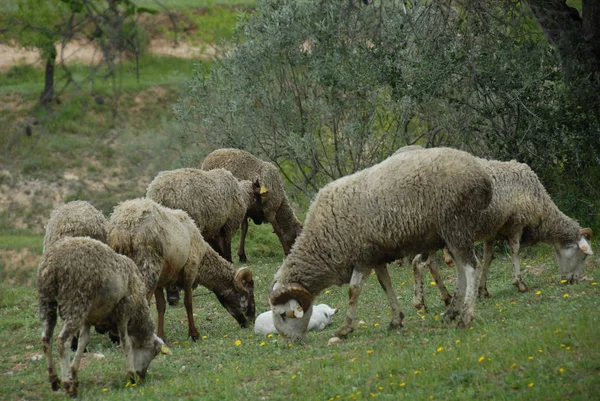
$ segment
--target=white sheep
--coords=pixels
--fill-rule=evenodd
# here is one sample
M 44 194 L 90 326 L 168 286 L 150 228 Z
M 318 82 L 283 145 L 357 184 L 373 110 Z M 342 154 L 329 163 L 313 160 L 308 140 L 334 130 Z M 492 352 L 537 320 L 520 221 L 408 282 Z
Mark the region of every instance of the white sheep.
M 43 244 L 44 251 L 48 249 L 50 245 L 58 240 L 67 236 L 76 237 L 87 236 L 106 243 L 106 227 L 107 221 L 103 213 L 89 203 L 85 201 L 78 200 L 69 202 L 54 209 L 48 222 L 45 228 L 45 234 Z
M 242 327 L 248 327 L 248 318 L 253 320 L 255 315 L 253 282 L 250 269 L 243 267 L 235 271 L 229 262 L 219 256 L 203 239 L 198 229 L 186 212 L 165 207 L 147 198 L 138 198 L 119 203 L 111 215 L 108 224 L 108 244 L 116 251 L 129 257 L 137 264 L 146 285 L 148 301 L 155 294 L 158 316 L 158 335 L 164 339 L 164 315 L 166 307 L 163 288 L 172 287 L 184 290 L 184 300 L 188 321 L 188 334 L 195 341 L 200 337 L 194 322 L 192 299 L 192 291 L 200 284 L 213 291 L 221 303 Z
M 100 325 L 118 330 L 127 360 L 127 370 L 131 380 L 143 379 L 151 362 L 159 352 L 170 353 L 163 341 L 154 334 L 154 327 L 145 294 L 145 286 L 133 261 L 115 252 L 104 243 L 88 237 L 67 237 L 57 241 L 43 253 L 40 262 L 37 280 L 39 316 L 43 327 L 42 344 L 47 361 L 49 380 L 54 391 L 58 390 L 62 379 L 62 386 L 70 396 L 76 397 L 79 383 L 78 372 L 82 355 L 89 340 L 90 325 Z M 55 370 L 52 354 L 52 338 L 59 313 L 63 321 L 63 326 L 56 339 L 61 369 L 61 381 Z M 79 332 L 80 338 L 75 357 L 71 363 L 67 344 Z
M 338 308 L 332 308 L 326 304 L 313 305 L 313 310 L 307 330 L 309 331 L 313 330 L 317 331 L 322 330 L 327 326 L 333 323 L 333 316 L 338 312 Z M 255 333 L 265 335 L 277 333 L 273 320 L 273 312 L 270 310 L 260 314 L 255 321 Z
M 198 169 L 184 168 L 159 173 L 149 185 L 147 189 L 146 196 L 164 206 L 174 209 L 180 209 L 186 211 L 195 222 L 203 237 L 222 257 L 231 263 L 231 239 L 245 219 L 246 212 L 259 202 L 260 183 L 256 181 L 238 181 L 230 172 L 224 169 L 205 171 Z
M 260 195 L 260 203 L 256 204 L 254 208 L 248 210 L 247 217 L 252 218 L 255 224 L 260 224 L 264 218 L 271 224 L 283 248 L 284 254 L 288 254 L 297 237 L 302 229 L 302 224 L 296 217 L 289 203 L 284 187 L 283 181 L 276 166 L 258 158 L 246 151 L 229 148 L 214 150 L 205 157 L 201 166 L 202 170 L 211 170 L 219 168 L 224 168 L 231 172 L 237 179 L 254 181 L 258 180 L 262 187 Z M 246 262 L 247 258 L 245 252 L 245 239 L 249 225 L 246 217 L 242 223 L 242 227 L 238 254 L 240 262 Z
M 491 199 L 491 179 L 473 156 L 465 152 L 446 148 L 411 151 L 395 155 L 374 166 L 334 181 L 321 189 L 310 206 L 303 230 L 291 251 L 276 274 L 270 297 L 275 326 L 280 333 L 295 340 L 301 339 L 309 323 L 314 298 L 328 286 L 350 283 L 350 300 L 345 322 L 336 332 L 336 337 L 345 337 L 354 329 L 357 301 L 363 284 L 373 269 L 388 297 L 392 310 L 390 328 L 401 327 L 403 316 L 392 287 L 386 263 L 407 255 L 440 249 L 447 244 L 454 257 L 458 274 L 457 290 L 447 314 L 452 318 L 460 313 L 459 327 L 466 327 L 473 317 L 476 297 L 476 260 L 473 252 L 472 215 L 487 207 Z
M 593 234 L 591 229 L 581 227 L 578 223 L 561 212 L 554 203 L 535 173 L 528 165 L 514 161 L 504 162 L 491 160 L 477 159 L 492 179 L 493 196 L 489 207 L 472 217 L 476 223 L 475 239 L 483 241 L 484 247 L 483 265 L 479 282 L 478 293 L 480 297 L 488 297 L 489 293 L 486 286 L 488 270 L 494 254 L 494 245 L 497 240 L 507 240 L 510 249 L 513 267 L 512 282 L 521 293 L 527 291 L 528 287 L 521 277 L 518 253 L 520 246 L 529 246 L 541 242 L 554 246 L 561 274 L 561 278 L 570 282 L 578 281 L 582 273 L 587 255 L 592 255 L 592 250 L 589 241 Z M 423 292 L 423 268 L 428 265 L 433 274 L 437 268 L 430 258 L 417 257 L 412 265 L 415 270 L 415 294 L 412 303 L 418 308 L 424 307 Z M 448 292 L 440 280 L 435 279 L 442 294 Z

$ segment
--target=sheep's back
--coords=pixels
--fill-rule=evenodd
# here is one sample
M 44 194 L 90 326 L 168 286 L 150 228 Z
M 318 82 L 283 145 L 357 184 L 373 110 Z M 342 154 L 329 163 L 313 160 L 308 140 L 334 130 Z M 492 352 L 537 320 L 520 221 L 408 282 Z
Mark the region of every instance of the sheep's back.
M 202 170 L 211 170 L 221 168 L 228 170 L 239 180 L 257 181 L 268 189 L 269 193 L 264 197 L 262 207 L 265 213 L 271 213 L 274 215 L 281 205 L 285 198 L 285 191 L 282 179 L 276 166 L 271 163 L 262 160 L 248 152 L 238 149 L 227 148 L 216 150 L 207 155 L 203 161 L 201 167 Z
M 38 290 L 41 301 L 52 302 L 60 302 L 62 315 L 87 316 L 89 323 L 98 323 L 108 316 L 121 299 L 133 293 L 143 298 L 143 285 L 135 264 L 130 259 L 118 254 L 105 244 L 89 237 L 67 237 L 58 241 L 42 255 L 38 272 Z
M 58 240 L 67 236 L 76 237 L 90 237 L 105 243 L 107 239 L 107 231 L 106 229 L 107 221 L 103 213 L 89 203 L 85 201 L 73 201 L 60 206 L 53 211 L 45 229 L 45 233 L 43 245 L 44 250 Z
M 237 219 L 240 223 L 246 210 L 245 198 L 236 179 L 229 171 L 222 169 L 207 171 L 186 168 L 159 173 L 148 187 L 146 196 L 162 205 L 170 208 L 184 210 L 190 215 L 200 230 L 204 238 L 213 238 L 217 236 L 221 227 L 231 218 Z
M 446 148 L 418 150 L 397 154 L 374 166 L 332 182 L 319 191 L 309 210 L 303 230 L 289 259 L 293 263 L 293 255 L 303 249 L 320 254 L 322 258 L 336 260 L 341 267 L 350 259 L 352 263 L 385 261 L 406 252 L 420 252 L 436 248 L 450 236 L 464 243 L 471 240 L 467 225 L 472 224 L 473 215 L 478 213 L 490 203 L 492 195 L 491 179 L 474 157 L 465 152 Z

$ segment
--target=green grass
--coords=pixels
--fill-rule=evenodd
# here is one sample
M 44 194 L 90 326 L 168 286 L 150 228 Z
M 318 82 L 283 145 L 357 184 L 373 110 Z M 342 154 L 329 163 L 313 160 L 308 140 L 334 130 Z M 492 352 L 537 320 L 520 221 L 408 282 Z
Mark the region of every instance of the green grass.
M 594 280 L 575 285 L 564 285 L 559 282 L 557 266 L 547 246 L 526 251 L 522 260 L 530 292 L 519 295 L 510 283 L 509 261 L 503 252 L 498 252 L 490 273 L 489 289 L 493 297 L 478 301 L 475 320 L 471 329 L 458 331 L 440 317 L 444 310 L 433 285 L 426 288 L 429 312 L 424 314 L 411 310 L 412 276 L 408 266 L 390 268 L 397 294 L 406 314 L 405 327 L 399 331 L 387 332 L 389 306 L 374 276 L 367 281 L 359 302 L 358 317 L 365 322 L 345 342 L 329 347 L 327 341 L 342 321 L 347 302 L 347 287 L 331 287 L 316 300 L 342 309 L 326 330 L 309 334 L 301 344 L 291 344 L 276 335 L 270 338 L 254 335 L 251 329 L 241 329 L 206 289 L 197 288 L 194 303 L 195 318 L 202 337 L 196 344 L 188 339 L 184 306 L 168 307 L 166 315 L 166 334 L 174 355 L 158 357 L 152 364 L 146 382 L 135 387 L 127 386 L 122 350 L 112 345 L 106 336 L 92 334 L 89 350 L 80 373 L 80 397 L 86 400 L 126 400 L 203 399 L 212 400 L 271 399 L 334 400 L 338 399 L 443 400 L 595 400 L 600 393 L 600 348 L 597 344 L 597 334 L 600 329 L 600 291 Z M 42 400 L 64 398 L 63 393 L 53 394 L 47 381 L 45 359 L 35 360 L 35 356 L 41 354 L 40 325 L 36 315 L 36 292 L 34 286 L 7 286 L 3 284 L 0 290 L 0 371 L 5 376 L 0 389 L 0 398 Z M 282 258 L 275 236 L 270 233 L 270 226 L 250 226 L 249 265 L 255 276 L 257 314 L 268 309 L 267 291 Z M 589 259 L 586 275 L 597 275 L 600 265 L 595 257 Z M 444 269 L 444 273 L 452 283 L 453 269 Z M 93 353 L 103 354 L 105 359 L 92 358 Z

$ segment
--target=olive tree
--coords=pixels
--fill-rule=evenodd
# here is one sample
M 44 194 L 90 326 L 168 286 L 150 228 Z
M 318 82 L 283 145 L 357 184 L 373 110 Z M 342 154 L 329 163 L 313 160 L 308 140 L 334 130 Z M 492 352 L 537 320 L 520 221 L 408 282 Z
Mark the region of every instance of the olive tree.
M 596 186 L 590 185 L 600 171 L 600 162 L 595 151 L 600 141 L 599 127 L 588 101 L 592 96 L 574 96 L 573 86 L 585 80 L 568 79 L 555 49 L 547 39 L 527 4 L 487 0 L 485 8 L 445 1 L 377 1 L 365 5 L 362 1 L 308 0 L 301 1 L 269 0 L 260 2 L 256 11 L 240 22 L 236 41 L 228 44 L 227 56 L 208 71 L 198 70 L 189 82 L 188 91 L 176 107 L 177 114 L 187 127 L 185 140 L 216 147 L 229 146 L 245 149 L 275 162 L 294 185 L 309 196 L 325 183 L 380 161 L 401 146 L 415 143 L 427 146 L 451 146 L 468 150 L 477 155 L 505 160 L 514 159 L 530 164 L 549 188 L 564 199 L 576 192 L 579 204 L 568 205 L 582 215 L 593 212 L 597 206 Z

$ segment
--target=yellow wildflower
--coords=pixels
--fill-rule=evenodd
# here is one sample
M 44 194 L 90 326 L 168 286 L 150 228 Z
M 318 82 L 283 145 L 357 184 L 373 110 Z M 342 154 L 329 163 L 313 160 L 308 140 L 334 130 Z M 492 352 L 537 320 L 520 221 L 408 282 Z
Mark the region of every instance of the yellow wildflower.
M 566 293 L 564 294 L 563 295 L 564 299 L 565 298 L 569 297 L 569 295 L 570 294 Z
M 568 280 L 564 279 L 560 281 L 563 285 L 564 284 L 568 282 Z
M 103 388 L 102 392 L 103 391 L 104 392 L 108 392 L 108 388 Z
M 422 372 L 418 370 L 414 371 L 415 376 L 416 375 L 418 375 Z
M 561 373 L 564 373 L 564 368 L 560 367 L 562 368 L 560 368 L 557 370 Z
M 534 385 L 534 383 L 532 382 L 528 384 L 528 387 L 533 387 Z
M 266 342 L 262 341 L 264 342 L 262 342 L 259 344 L 261 347 L 266 345 Z
M 398 385 L 401 387 L 405 387 L 406 385 L 406 383 L 404 382 L 402 382 Z
M 436 282 L 435 281 L 431 281 L 430 284 L 430 285 L 435 286 L 436 284 Z
M 372 350 L 367 350 L 367 352 L 369 355 L 373 354 L 374 351 Z
M 480 356 L 478 360 L 478 362 L 482 362 L 486 359 L 485 358 L 484 356 Z
M 538 290 L 535 294 L 537 295 L 541 295 L 541 291 Z
M 239 339 L 235 341 L 235 346 L 240 346 L 242 342 L 241 343 L 241 339 L 240 341 Z
M 268 333 L 267 338 L 272 338 L 273 336 L 273 334 L 269 334 Z
M 440 352 L 444 350 L 444 347 L 441 346 L 437 348 L 437 352 Z
M 202 339 L 206 339 L 209 337 L 207 335 L 203 335 L 202 338 Z

